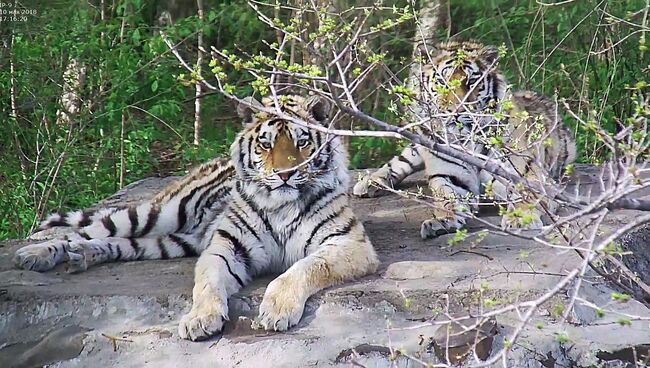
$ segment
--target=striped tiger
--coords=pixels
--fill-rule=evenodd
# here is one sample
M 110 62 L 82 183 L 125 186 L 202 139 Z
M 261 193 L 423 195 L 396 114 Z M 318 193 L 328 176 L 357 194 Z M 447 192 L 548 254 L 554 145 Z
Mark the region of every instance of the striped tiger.
M 530 91 L 508 92 L 506 79 L 496 67 L 499 49 L 471 41 L 459 42 L 452 41 L 440 44 L 427 51 L 428 62 L 418 65 L 418 74 L 410 82 L 419 100 L 413 112 L 414 118 L 425 119 L 431 117 L 428 122 L 415 128 L 418 133 L 439 141 L 462 146 L 467 152 L 483 154 L 500 159 L 509 170 L 533 181 L 558 180 L 567 166 L 575 160 L 575 141 L 563 123 L 554 103 L 544 96 Z M 418 146 L 409 146 L 376 172 L 361 177 L 353 189 L 353 194 L 362 197 L 378 196 L 383 193 L 382 188 L 394 188 L 411 174 L 425 169 L 429 186 L 436 200 L 432 218 L 423 222 L 421 228 L 421 238 L 426 239 L 453 232 L 465 226 L 466 220 L 462 213 L 475 208 L 478 196 L 488 188 L 491 195 L 501 201 L 508 201 L 511 215 L 502 217 L 503 228 L 538 228 L 542 226 L 542 212 L 553 213 L 557 207 L 554 201 L 538 196 L 527 195 L 524 199 L 512 186 L 495 179 L 488 173 L 447 155 Z
M 19 267 L 42 271 L 66 260 L 74 265 L 73 272 L 98 263 L 121 260 L 172 258 L 201 253 L 196 265 L 192 308 L 179 322 L 179 336 L 193 341 L 205 339 L 219 332 L 228 316 L 228 298 L 247 284 L 257 275 L 270 272 L 282 273 L 268 285 L 254 327 L 282 331 L 298 323 L 303 313 L 306 300 L 321 289 L 374 272 L 378 264 L 378 259 L 361 223 L 352 212 L 347 194 L 349 182 L 346 151 L 338 138 L 259 111 L 260 107 L 273 108 L 274 102 L 267 98 L 260 103 L 250 98 L 237 107 L 245 125 L 232 144 L 230 160 L 216 159 L 203 165 L 164 190 L 152 200 L 133 207 L 54 215 L 44 222 L 44 226 L 72 226 L 76 231 L 76 237 L 27 246 L 17 251 L 16 262 Z M 284 113 L 314 124 L 327 124 L 330 102 L 319 97 L 282 96 L 278 102 Z

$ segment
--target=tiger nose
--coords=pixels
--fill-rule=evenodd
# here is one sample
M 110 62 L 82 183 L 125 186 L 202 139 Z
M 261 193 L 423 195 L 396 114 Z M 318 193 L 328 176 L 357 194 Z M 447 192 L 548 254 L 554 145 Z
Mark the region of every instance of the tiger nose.
M 291 176 L 295 173 L 295 170 L 290 170 L 292 171 L 288 171 L 278 172 L 276 173 L 280 178 L 282 180 L 285 182 L 287 182 Z

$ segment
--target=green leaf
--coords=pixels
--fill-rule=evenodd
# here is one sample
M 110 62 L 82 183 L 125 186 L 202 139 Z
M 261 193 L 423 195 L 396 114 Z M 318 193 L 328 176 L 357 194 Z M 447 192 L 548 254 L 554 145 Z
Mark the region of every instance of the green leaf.
M 131 37 L 134 43 L 139 43 L 140 39 L 141 41 L 141 36 L 139 30 L 137 29 L 135 29 Z
M 151 85 L 151 90 L 152 92 L 156 92 L 158 88 L 158 81 L 156 80 L 155 79 Z

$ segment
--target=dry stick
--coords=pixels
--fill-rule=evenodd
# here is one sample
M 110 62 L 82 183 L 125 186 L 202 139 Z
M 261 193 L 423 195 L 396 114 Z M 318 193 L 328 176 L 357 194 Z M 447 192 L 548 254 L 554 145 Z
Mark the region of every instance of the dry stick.
M 117 350 L 117 341 L 129 342 L 133 342 L 133 340 L 131 340 L 124 338 L 117 337 L 105 334 L 106 333 L 101 333 L 102 336 L 108 338 L 111 342 L 113 347 L 113 351 L 116 352 Z

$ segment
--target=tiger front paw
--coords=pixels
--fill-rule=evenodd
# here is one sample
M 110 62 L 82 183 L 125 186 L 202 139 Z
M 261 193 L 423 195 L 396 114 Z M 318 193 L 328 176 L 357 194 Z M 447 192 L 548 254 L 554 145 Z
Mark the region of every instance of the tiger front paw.
M 388 192 L 382 188 L 390 187 L 384 179 L 375 177 L 372 175 L 365 175 L 360 177 L 358 181 L 353 188 L 353 195 L 364 198 L 368 198 L 377 197 L 385 194 Z
M 284 331 L 296 325 L 300 320 L 303 314 L 306 300 L 289 280 L 281 276 L 269 283 L 259 310 L 259 315 L 254 322 L 253 328 L 278 331 Z
M 191 311 L 182 317 L 179 324 L 178 331 L 181 338 L 193 341 L 199 341 L 204 340 L 221 332 L 224 322 L 228 319 L 227 312 L 227 307 L 216 298 L 206 298 L 202 300 L 195 300 Z
M 52 240 L 43 243 L 31 244 L 17 250 L 14 256 L 13 261 L 16 267 L 32 271 L 43 272 L 51 269 L 56 266 L 59 260 L 65 257 L 64 245 L 67 244 L 67 240 Z
M 444 219 L 433 219 L 425 220 L 421 225 L 421 238 L 424 239 L 435 238 L 439 236 L 447 234 L 454 233 L 465 226 L 465 220 L 461 218 L 457 217 L 458 218 Z

